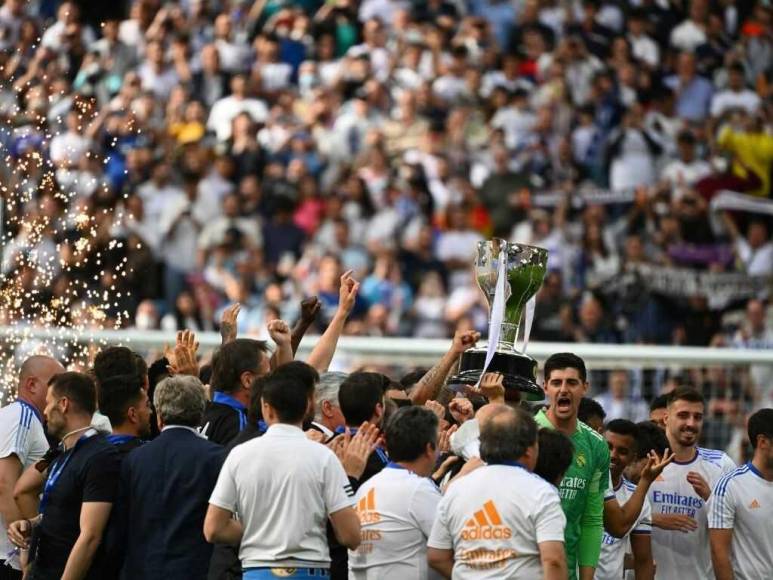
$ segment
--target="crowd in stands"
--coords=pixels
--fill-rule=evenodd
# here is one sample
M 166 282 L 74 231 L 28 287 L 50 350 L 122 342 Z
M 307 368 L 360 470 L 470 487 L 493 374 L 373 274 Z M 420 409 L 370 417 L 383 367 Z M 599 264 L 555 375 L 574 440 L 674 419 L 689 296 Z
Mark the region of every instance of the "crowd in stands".
M 354 335 L 450 337 L 456 329 L 485 329 L 487 308 L 469 273 L 475 242 L 495 236 L 550 249 L 549 275 L 540 297 L 533 339 L 590 342 L 629 342 L 706 346 L 712 344 L 771 345 L 771 328 L 753 300 L 748 324 L 736 316 L 722 322 L 723 311 L 743 311 L 749 299 L 768 299 L 764 285 L 720 300 L 707 287 L 684 291 L 684 272 L 764 277 L 773 274 L 770 205 L 717 209 L 711 203 L 725 189 L 769 202 L 773 137 L 769 135 L 773 52 L 771 10 L 765 3 L 748 1 L 480 0 L 318 0 L 73 2 L 4 0 L 0 9 L 0 140 L 8 163 L 1 169 L 5 189 L 3 274 L 31 289 L 37 278 L 24 270 L 42 264 L 52 271 L 49 295 L 74 282 L 116 295 L 105 312 L 108 322 L 123 316 L 123 327 L 212 330 L 226 304 L 241 302 L 240 332 L 264 338 L 267 320 L 297 320 L 299 298 L 316 294 L 323 302 L 317 330 L 324 330 L 336 309 L 338 276 L 350 269 L 363 284 L 346 333 Z M 659 266 L 680 274 L 665 292 L 640 267 Z M 76 243 L 84 221 L 93 225 L 90 244 Z M 127 259 L 127 275 L 111 275 L 108 267 Z

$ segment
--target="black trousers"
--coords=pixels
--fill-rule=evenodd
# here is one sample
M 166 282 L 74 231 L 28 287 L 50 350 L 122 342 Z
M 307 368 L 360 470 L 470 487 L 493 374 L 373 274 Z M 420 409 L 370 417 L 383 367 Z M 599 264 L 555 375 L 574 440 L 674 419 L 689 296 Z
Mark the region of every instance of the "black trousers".
M 22 576 L 21 572 L 14 569 L 9 566 L 7 566 L 4 560 L 0 560 L 0 580 L 21 580 Z

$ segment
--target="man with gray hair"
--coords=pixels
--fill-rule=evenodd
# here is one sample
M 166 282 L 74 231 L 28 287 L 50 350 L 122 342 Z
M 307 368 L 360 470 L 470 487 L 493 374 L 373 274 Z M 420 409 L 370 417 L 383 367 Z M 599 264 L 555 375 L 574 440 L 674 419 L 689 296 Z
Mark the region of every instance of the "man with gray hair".
M 486 420 L 481 422 L 480 445 L 481 459 L 487 463 L 452 484 L 438 506 L 437 516 L 428 543 L 428 559 L 430 566 L 447 578 L 483 579 L 523 577 L 527 578 L 566 579 L 567 571 L 564 549 L 564 531 L 566 520 L 555 488 L 531 472 L 536 464 L 538 452 L 538 429 L 535 421 L 525 410 L 501 405 L 491 405 Z
M 196 428 L 201 424 L 206 404 L 204 387 L 197 377 L 178 375 L 165 379 L 155 388 L 154 401 L 161 433 L 157 438 L 132 452 L 124 461 L 122 472 L 122 502 L 126 554 L 121 577 L 125 579 L 205 579 L 213 546 L 207 543 L 202 532 L 209 497 L 214 487 L 224 459 L 224 448 L 201 437 Z
M 326 372 L 320 375 L 320 380 L 315 389 L 315 412 L 314 419 L 309 423 L 309 428 L 323 434 L 322 442 L 328 442 L 335 434 L 335 430 L 345 426 L 345 420 L 338 401 L 338 395 L 341 385 L 348 376 L 345 372 Z

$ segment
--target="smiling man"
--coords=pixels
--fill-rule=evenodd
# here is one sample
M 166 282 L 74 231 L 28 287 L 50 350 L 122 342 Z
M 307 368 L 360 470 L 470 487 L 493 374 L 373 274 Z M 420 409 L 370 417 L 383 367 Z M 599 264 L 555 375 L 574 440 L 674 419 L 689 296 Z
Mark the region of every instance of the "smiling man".
M 609 452 L 607 444 L 603 437 L 577 419 L 580 402 L 588 390 L 587 374 L 584 361 L 576 355 L 569 353 L 559 353 L 551 356 L 546 362 L 544 368 L 545 381 L 543 386 L 550 406 L 537 414 L 536 419 L 540 426 L 555 429 L 570 437 L 574 446 L 573 460 L 559 487 L 562 508 L 566 516 L 565 545 L 569 577 L 573 580 L 577 578 L 584 580 L 592 578 L 599 558 L 603 529 L 604 500 L 609 478 Z
M 655 579 L 701 580 L 714 577 L 711 558 L 707 525 L 708 501 L 713 487 L 724 474 L 736 468 L 735 464 L 724 452 L 698 447 L 704 418 L 705 403 L 702 394 L 691 387 L 679 387 L 670 394 L 665 417 L 666 434 L 669 445 L 674 454 L 674 460 L 653 483 L 649 490 L 649 497 L 652 508 L 652 546 L 654 558 L 657 565 Z

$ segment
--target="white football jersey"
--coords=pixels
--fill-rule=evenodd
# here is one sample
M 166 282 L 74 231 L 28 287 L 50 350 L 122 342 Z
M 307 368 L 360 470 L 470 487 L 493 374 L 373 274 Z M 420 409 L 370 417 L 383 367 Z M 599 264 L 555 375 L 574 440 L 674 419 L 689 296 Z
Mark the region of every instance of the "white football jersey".
M 645 534 L 650 535 L 652 530 L 651 519 L 651 511 L 649 500 L 645 500 L 642 510 L 630 531 L 623 538 L 616 538 L 604 531 L 602 539 L 601 552 L 594 576 L 595 580 L 620 580 L 623 576 L 625 554 L 629 545 L 628 539 L 630 535 Z M 620 485 L 613 491 L 618 502 L 622 507 L 630 498 L 636 489 L 636 485 L 622 477 Z
M 429 570 L 427 560 L 427 541 L 433 525 L 441 495 L 434 483 L 428 478 L 419 476 L 410 471 L 391 464 L 359 487 L 355 498 L 357 511 L 361 525 L 361 543 L 357 551 L 349 551 L 349 578 L 353 580 L 385 580 L 396 578 L 411 580 L 422 580 L 435 577 L 434 572 Z
M 732 529 L 732 563 L 735 576 L 738 580 L 761 580 L 773 577 L 773 482 L 767 481 L 751 463 L 747 463 L 722 477 L 714 487 L 709 502 L 709 514 L 708 527 L 716 529 Z
M 504 578 L 541 578 L 543 574 L 538 544 L 549 541 L 563 542 L 566 523 L 557 489 L 524 468 L 507 465 L 489 465 L 477 469 L 452 484 L 440 502 L 428 544 L 430 548 L 454 550 L 453 580 L 500 580 Z
M 24 469 L 36 462 L 45 454 L 49 447 L 45 434 L 42 419 L 38 410 L 30 404 L 24 401 L 16 401 L 0 409 L 0 459 L 16 455 Z M 8 539 L 6 529 L 11 522 L 6 522 L 0 514 L 0 560 L 5 559 L 14 548 Z
M 650 488 L 648 497 L 650 502 L 653 519 L 658 515 L 686 515 L 696 520 L 698 527 L 695 531 L 687 532 L 666 530 L 653 526 L 652 537 L 652 547 L 657 580 L 705 580 L 713 578 L 707 523 L 708 509 L 706 503 L 695 491 L 687 479 L 688 472 L 701 473 L 711 489 L 722 476 L 736 467 L 733 461 L 722 451 L 697 448 L 696 454 L 693 460 L 682 463 L 675 461 L 669 464 L 653 483 Z

